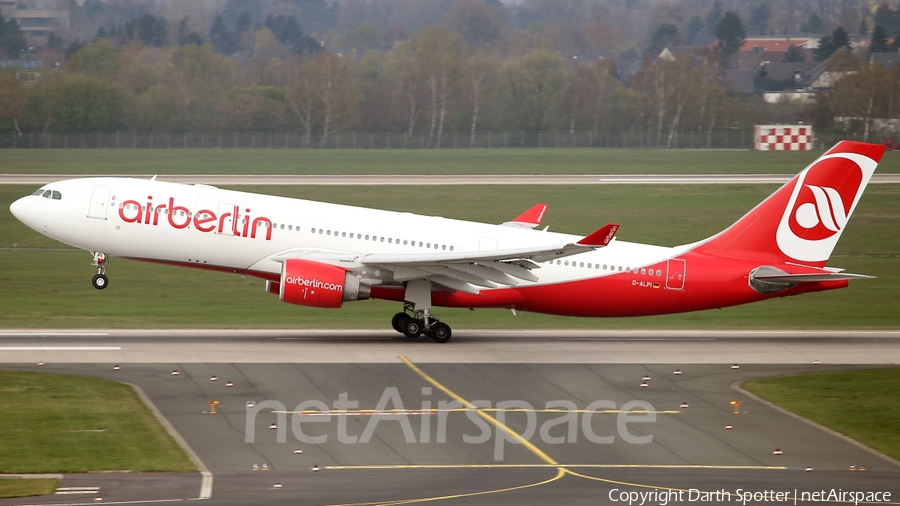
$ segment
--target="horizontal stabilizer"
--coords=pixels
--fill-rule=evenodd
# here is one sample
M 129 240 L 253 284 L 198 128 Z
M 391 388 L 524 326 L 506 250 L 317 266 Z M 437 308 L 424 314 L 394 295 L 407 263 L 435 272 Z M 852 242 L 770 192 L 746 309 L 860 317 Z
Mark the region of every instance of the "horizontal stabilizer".
M 858 279 L 872 279 L 875 277 L 861 274 L 843 273 L 838 272 L 836 273 L 813 273 L 789 274 L 753 275 L 754 279 L 771 282 L 790 283 L 798 283 L 819 282 Z
M 613 240 L 619 228 L 619 224 L 608 224 L 585 237 L 577 242 L 578 245 L 596 247 L 605 247 Z

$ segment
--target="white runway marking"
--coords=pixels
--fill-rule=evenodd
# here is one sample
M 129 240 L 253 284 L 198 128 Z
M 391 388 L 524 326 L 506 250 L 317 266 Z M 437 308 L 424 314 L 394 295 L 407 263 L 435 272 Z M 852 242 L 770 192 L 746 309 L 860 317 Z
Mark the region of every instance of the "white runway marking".
M 123 348 L 115 346 L 0 346 L 0 351 L 119 351 Z
M 160 175 L 159 180 L 184 184 L 239 185 L 321 185 L 325 186 L 405 185 L 423 186 L 432 185 L 590 185 L 635 184 L 781 184 L 793 178 L 793 174 L 555 174 L 509 174 L 475 175 L 444 174 L 430 175 L 298 175 L 178 174 Z M 0 184 L 41 184 L 66 179 L 90 177 L 124 177 L 149 178 L 151 175 L 83 174 L 0 174 Z M 892 184 L 900 183 L 900 173 L 877 173 L 872 176 L 871 184 L 885 183 Z
M 107 336 L 110 334 L 106 332 L 54 332 L 32 331 L 22 331 L 20 332 L 0 332 L 0 337 L 22 337 L 45 336 L 78 336 L 82 337 L 99 336 Z

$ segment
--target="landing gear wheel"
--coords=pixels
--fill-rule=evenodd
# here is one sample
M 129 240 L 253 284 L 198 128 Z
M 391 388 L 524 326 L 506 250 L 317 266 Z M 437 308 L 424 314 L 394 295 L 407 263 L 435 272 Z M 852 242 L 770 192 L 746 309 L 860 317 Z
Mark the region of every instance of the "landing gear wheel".
M 402 333 L 407 337 L 411 339 L 417 338 L 424 331 L 424 321 L 407 317 L 406 319 L 402 319 L 400 323 Z
M 95 289 L 102 290 L 108 286 L 108 279 L 105 275 L 101 274 L 95 274 L 92 279 L 92 284 Z
M 402 333 L 401 323 L 404 318 L 409 318 L 409 315 L 403 312 L 400 312 L 395 314 L 392 318 L 391 323 L 392 328 L 397 332 Z
M 444 323 L 439 322 L 432 325 L 428 333 L 429 337 L 434 341 L 438 343 L 446 343 L 451 337 L 452 333 L 451 329 L 448 325 Z

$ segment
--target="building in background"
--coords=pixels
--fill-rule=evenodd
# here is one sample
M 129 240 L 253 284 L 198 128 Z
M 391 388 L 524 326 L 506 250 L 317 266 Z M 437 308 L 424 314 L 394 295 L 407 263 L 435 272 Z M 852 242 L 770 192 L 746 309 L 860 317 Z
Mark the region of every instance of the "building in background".
M 24 34 L 30 46 L 46 46 L 49 41 L 50 33 L 68 31 L 70 24 L 68 0 L 0 0 L 0 12 L 5 18 L 15 20 Z

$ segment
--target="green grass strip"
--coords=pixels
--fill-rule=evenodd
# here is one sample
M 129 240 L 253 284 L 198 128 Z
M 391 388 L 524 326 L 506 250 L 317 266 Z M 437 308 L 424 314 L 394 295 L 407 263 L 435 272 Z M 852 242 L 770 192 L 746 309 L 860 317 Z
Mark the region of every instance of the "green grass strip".
M 191 472 L 197 470 L 188 457 L 142 402 L 130 386 L 108 380 L 52 374 L 0 371 L 0 474 L 60 473 L 83 473 L 95 471 L 126 470 L 136 472 Z
M 54 493 L 59 484 L 59 480 L 54 478 L 48 479 L 24 479 L 13 478 L 9 479 L 0 479 L 0 498 L 12 498 L 36 496 L 49 495 Z
M 877 451 L 896 459 L 900 459 L 900 419 L 896 416 L 900 408 L 900 368 L 890 368 L 804 374 L 752 380 L 741 384 L 742 388 L 796 414 L 849 437 Z
M 561 148 L 547 149 L 495 148 L 489 149 L 395 149 L 388 150 L 314 149 L 296 150 L 282 149 L 5 149 L 0 160 L 0 173 L 53 174 L 330 174 L 482 174 L 653 174 L 764 173 L 795 174 L 825 152 L 820 150 L 767 152 L 744 150 L 689 150 L 606 148 Z M 879 165 L 878 173 L 900 173 L 900 152 L 887 152 Z

